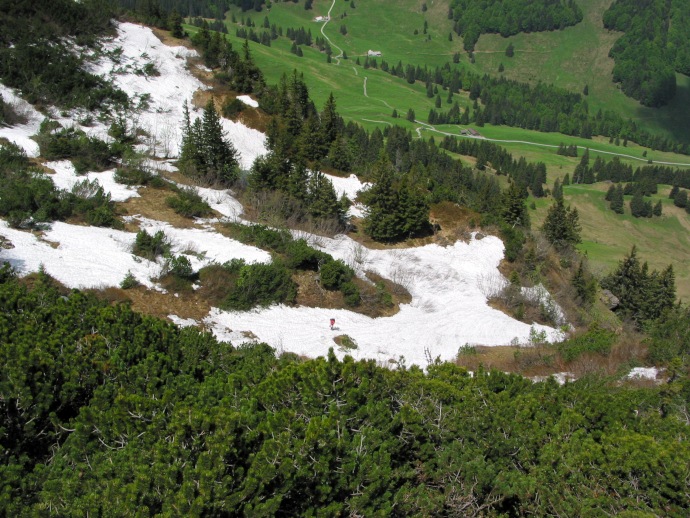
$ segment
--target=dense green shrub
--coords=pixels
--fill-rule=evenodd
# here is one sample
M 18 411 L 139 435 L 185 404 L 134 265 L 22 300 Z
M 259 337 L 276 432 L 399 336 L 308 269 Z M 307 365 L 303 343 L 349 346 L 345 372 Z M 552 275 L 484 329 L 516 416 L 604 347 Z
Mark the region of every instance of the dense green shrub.
M 238 99 L 234 98 L 235 99 L 226 99 L 222 106 L 221 110 L 223 117 L 230 119 L 235 119 L 245 108 L 246 110 L 247 105 Z
M 339 290 L 343 293 L 344 299 L 346 305 L 351 307 L 355 307 L 359 305 L 361 301 L 360 291 L 356 284 L 351 281 L 342 283 Z M 392 300 L 391 303 L 392 306 Z
M 164 256 L 170 253 L 171 248 L 171 244 L 165 234 L 162 230 L 157 231 L 152 237 L 146 230 L 140 230 L 136 236 L 132 252 L 136 255 L 143 257 L 152 261 L 155 261 L 158 256 Z
M 354 275 L 354 271 L 341 260 L 333 260 L 322 265 L 320 271 L 320 278 L 321 284 L 325 289 L 336 290 L 340 289 L 343 284 L 351 280 Z
M 31 168 L 24 152 L 13 144 L 0 145 L 0 215 L 6 217 L 11 226 L 30 228 L 56 220 L 64 220 L 74 215 L 82 217 L 88 223 L 97 226 L 120 227 L 121 223 L 117 217 L 114 204 L 96 180 L 92 181 L 85 180 L 76 184 L 70 192 L 58 190 L 50 178 L 42 172 Z
M 163 271 L 166 274 L 172 275 L 181 279 L 191 280 L 195 275 L 191 263 L 188 258 L 183 255 L 177 256 L 173 255 L 169 255 L 166 259 Z
M 179 189 L 174 196 L 168 197 L 165 203 L 178 214 L 184 217 L 192 218 L 197 217 L 204 217 L 212 214 L 212 210 L 208 204 L 201 197 L 193 187 Z
M 71 159 L 77 173 L 83 173 L 89 171 L 101 171 L 111 166 L 113 162 L 114 155 L 109 145 L 96 137 L 89 137 L 83 131 L 73 128 L 64 128 L 54 131 L 44 123 L 41 127 L 41 131 L 37 140 L 43 157 L 50 160 Z
M 257 305 L 266 306 L 275 303 L 293 303 L 297 293 L 297 287 L 291 277 L 289 270 L 280 264 L 247 264 L 242 260 L 236 260 L 227 264 L 227 268 L 231 271 L 237 272 L 237 278 L 234 286 L 229 287 L 229 292 L 225 300 L 224 306 L 226 309 L 247 310 Z
M 292 240 L 290 233 L 285 230 L 278 230 L 270 228 L 264 225 L 250 225 L 232 224 L 232 228 L 239 231 L 238 239 L 245 244 L 251 244 L 260 248 L 278 253 L 285 253 L 287 247 Z
M 128 304 L 114 305 L 77 291 L 63 292 L 42 272 L 30 285 L 19 281 L 7 266 L 0 270 L 0 407 L 2 418 L 2 512 L 9 517 L 43 515 L 51 506 L 57 514 L 103 515 L 105 495 L 111 515 L 130 515 L 134 504 L 143 514 L 199 515 L 218 516 L 231 512 L 244 516 L 308 515 L 318 510 L 329 516 L 348 515 L 354 510 L 364 516 L 465 516 L 469 502 L 487 516 L 600 516 L 602 508 L 617 516 L 687 516 L 690 509 L 685 478 L 690 460 L 687 419 L 690 381 L 678 371 L 672 383 L 657 387 L 630 387 L 591 377 L 560 386 L 552 379 L 540 383 L 498 371 L 477 370 L 473 375 L 451 363 L 430 363 L 425 372 L 417 367 L 390 369 L 371 361 L 338 360 L 332 350 L 325 359 L 302 360 L 293 353 L 279 356 L 265 344 L 230 345 L 192 328 L 181 329 L 159 320 L 134 313 Z M 341 335 L 339 343 L 350 349 L 356 344 Z
M 133 167 L 121 166 L 123 167 L 118 167 L 114 175 L 114 180 L 119 183 L 132 186 L 148 186 L 156 188 L 163 188 L 168 186 L 169 182 L 162 178 L 145 167 Z
M 310 247 L 303 238 L 298 240 L 290 241 L 287 246 L 285 251 L 286 259 L 286 267 L 307 270 L 318 270 L 320 265 L 333 260 L 333 258 L 328 254 Z
M 584 354 L 593 353 L 603 355 L 608 355 L 616 339 L 615 333 L 605 329 L 595 324 L 586 333 L 575 336 L 558 344 L 558 348 L 562 356 L 565 361 L 572 361 Z

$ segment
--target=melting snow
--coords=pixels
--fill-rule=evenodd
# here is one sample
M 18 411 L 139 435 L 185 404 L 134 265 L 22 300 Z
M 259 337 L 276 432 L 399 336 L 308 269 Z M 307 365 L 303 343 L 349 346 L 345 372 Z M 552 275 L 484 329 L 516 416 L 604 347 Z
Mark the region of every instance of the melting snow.
M 82 175 L 77 174 L 72 162 L 66 160 L 46 162 L 45 166 L 55 171 L 55 174 L 49 175 L 58 189 L 71 190 L 74 185 L 87 179 L 90 181 L 97 180 L 106 193 L 110 193 L 112 201 L 122 202 L 134 197 L 140 197 L 137 191 L 136 187 L 128 186 L 117 183 L 114 179 L 115 170 L 110 170 L 97 173 L 93 172 Z
M 245 104 L 252 107 L 256 108 L 260 107 L 258 102 L 247 95 L 241 95 L 236 98 Z
M 626 377 L 630 379 L 641 379 L 656 380 L 659 372 L 658 368 L 652 367 L 647 368 L 643 367 L 637 367 L 632 369 L 630 373 Z
M 29 104 L 17 95 L 14 90 L 5 86 L 0 83 L 0 94 L 5 102 L 13 106 L 14 110 L 27 119 L 27 123 L 10 126 L 4 126 L 0 125 L 0 138 L 4 138 L 14 143 L 23 149 L 26 153 L 28 157 L 35 157 L 39 156 L 39 146 L 31 137 L 38 133 L 41 123 L 45 117 Z
M 365 249 L 344 235 L 333 239 L 319 238 L 314 243 L 333 256 L 344 260 L 359 271 L 370 270 L 406 286 L 413 298 L 411 304 L 403 305 L 395 316 L 383 318 L 372 318 L 345 310 L 278 306 L 246 312 L 226 312 L 214 310 L 205 321 L 220 339 L 244 342 L 243 333 L 251 331 L 258 339 L 279 349 L 309 356 L 325 355 L 330 347 L 336 347 L 332 338 L 346 333 L 359 345 L 357 350 L 339 351 L 339 355 L 349 354 L 356 358 L 373 358 L 383 362 L 396 361 L 402 354 L 409 363 L 425 365 L 428 356 L 449 360 L 454 359 L 460 346 L 467 344 L 498 345 L 511 343 L 514 338 L 527 344 L 531 326 L 515 320 L 488 306 L 479 285 L 481 275 L 488 271 L 495 271 L 503 255 L 503 244 L 498 238 L 490 237 L 446 247 L 431 245 L 413 249 L 373 250 Z M 545 331 L 551 340 L 560 338 L 560 333 L 552 328 L 534 324 L 536 331 Z M 329 329 L 329 318 L 336 318 L 336 329 Z

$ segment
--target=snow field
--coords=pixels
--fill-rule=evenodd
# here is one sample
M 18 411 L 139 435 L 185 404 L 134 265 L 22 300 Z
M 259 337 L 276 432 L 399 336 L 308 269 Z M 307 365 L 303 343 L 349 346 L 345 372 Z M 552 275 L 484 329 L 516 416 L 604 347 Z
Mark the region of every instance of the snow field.
M 474 239 L 468 243 L 458 242 L 447 248 L 434 245 L 411 249 L 381 250 L 361 250 L 360 245 L 343 235 L 334 239 L 320 238 L 316 241 L 324 251 L 355 266 L 360 274 L 365 270 L 370 270 L 404 285 L 412 295 L 412 304 L 401 306 L 400 312 L 389 318 L 372 318 L 345 310 L 278 306 L 246 312 L 227 312 L 213 310 L 205 322 L 219 338 L 236 342 L 245 340 L 243 333 L 251 331 L 257 338 L 277 348 L 312 357 L 325 355 L 330 347 L 334 347 L 340 357 L 349 354 L 355 358 L 372 358 L 387 364 L 403 355 L 408 364 L 426 365 L 428 355 L 446 360 L 453 360 L 463 344 L 506 345 L 516 338 L 522 343 L 527 343 L 531 327 L 489 307 L 477 283 L 478 276 L 488 271 L 495 271 L 503 255 L 503 244 L 498 238 L 486 237 L 480 240 Z M 338 351 L 333 337 L 347 333 L 358 345 L 358 350 Z M 558 339 L 562 334 L 553 328 L 535 324 L 534 329 L 545 332 L 550 340 Z M 336 318 L 336 330 L 330 331 L 329 318 Z

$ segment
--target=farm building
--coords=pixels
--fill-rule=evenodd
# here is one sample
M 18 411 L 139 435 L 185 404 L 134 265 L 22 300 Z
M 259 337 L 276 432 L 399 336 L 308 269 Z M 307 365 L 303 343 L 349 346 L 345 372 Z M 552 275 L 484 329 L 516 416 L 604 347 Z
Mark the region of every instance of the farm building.
M 370 57 L 381 57 L 382 55 L 381 51 L 369 50 L 368 49 L 367 56 Z

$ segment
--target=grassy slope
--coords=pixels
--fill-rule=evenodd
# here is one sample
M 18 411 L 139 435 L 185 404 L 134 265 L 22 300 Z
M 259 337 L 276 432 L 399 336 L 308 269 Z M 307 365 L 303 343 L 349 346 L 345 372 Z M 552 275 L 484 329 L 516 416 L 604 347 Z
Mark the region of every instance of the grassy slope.
M 382 71 L 355 66 L 355 58 L 370 49 L 382 51 L 389 64 L 412 62 L 433 65 L 446 63 L 455 51 L 461 50 L 461 43 L 457 38 L 452 42 L 448 41 L 449 26 L 444 2 L 435 2 L 423 16 L 416 0 L 400 0 L 392 10 L 387 0 L 371 0 L 351 9 L 348 2 L 337 2 L 325 31 L 334 44 L 344 49 L 350 59 L 328 65 L 325 55 L 303 46 L 304 57 L 299 58 L 288 51 L 292 43 L 284 38 L 274 41 L 271 48 L 251 43 L 252 52 L 270 82 L 276 82 L 283 73 L 291 73 L 294 68 L 303 72 L 317 106 L 322 106 L 330 92 L 334 92 L 340 113 L 348 120 L 355 120 L 369 129 L 394 122 L 413 130 L 421 126 L 390 117 L 394 106 L 403 117 L 411 106 L 420 120 L 425 120 L 434 100 L 426 98 L 423 84 L 411 85 Z M 576 27 L 551 33 L 518 35 L 510 39 L 518 50 L 512 61 L 502 54 L 508 42 L 499 36 L 481 36 L 478 49 L 476 70 L 495 71 L 499 62 L 503 62 L 509 75 L 518 79 L 552 81 L 579 91 L 583 85 L 581 78 L 588 77 L 591 106 L 612 106 L 630 114 L 636 104 L 624 97 L 610 81 L 611 60 L 607 57 L 608 49 L 618 35 L 608 33 L 596 25 L 595 7 L 600 13 L 608 0 L 580 0 L 586 14 L 586 21 Z M 676 266 L 680 296 L 690 297 L 690 266 L 688 262 L 690 218 L 665 199 L 663 219 L 641 220 L 612 213 L 603 200 L 604 185 L 566 187 L 566 197 L 580 210 L 584 235 L 583 251 L 587 251 L 594 267 L 607 272 L 635 243 L 653 268 L 662 268 L 672 261 Z M 510 140 L 524 140 L 552 145 L 563 142 L 591 148 L 593 157 L 596 150 L 624 153 L 641 158 L 645 149 L 631 143 L 626 147 L 609 144 L 607 139 L 588 140 L 505 127 L 487 126 L 479 129 L 485 137 Z M 311 20 L 316 16 L 325 15 L 331 5 L 331 1 L 315 0 L 313 11 L 305 11 L 302 4 L 278 3 L 268 12 L 236 12 L 237 18 L 251 16 L 260 31 L 265 16 L 284 29 L 301 27 L 310 28 L 313 36 L 319 35 L 322 24 Z M 550 186 L 555 178 L 571 172 L 580 159 L 557 156 L 554 149 L 515 143 L 505 145 L 515 155 L 547 163 Z M 690 157 L 648 150 L 647 159 L 690 163 Z M 536 229 L 543 217 L 551 200 L 537 200 L 538 209 L 534 217 Z M 429 20 L 431 42 L 425 42 L 422 32 L 424 16 Z M 457 134 L 459 130 L 456 126 L 439 126 L 439 130 Z M 238 46 L 242 43 L 234 37 L 235 27 L 230 25 L 230 39 Z M 662 119 L 648 121 L 651 127 L 663 127 Z M 347 25 L 348 33 L 345 37 L 339 33 L 340 24 Z M 462 106 L 470 102 L 466 96 L 456 96 Z M 599 41 L 598 47 L 583 45 L 582 41 Z M 364 96 L 363 78 L 367 77 L 368 98 Z M 670 116 L 674 110 L 670 107 L 661 111 Z M 499 52 L 489 53 L 491 43 Z M 644 162 L 623 160 L 637 166 Z M 544 56 L 535 60 L 539 49 Z M 444 109 L 448 108 L 443 91 Z M 463 54 L 463 67 L 468 65 Z M 421 33 L 414 36 L 414 27 Z M 675 112 L 685 112 L 676 106 Z M 433 134 L 425 130 L 422 135 Z
M 571 185 L 564 188 L 565 201 L 578 209 L 582 228 L 583 243 L 578 248 L 587 253 L 594 271 L 605 273 L 616 267 L 618 261 L 636 245 L 642 260 L 647 260 L 651 268 L 659 270 L 670 264 L 674 264 L 678 296 L 686 301 L 690 299 L 690 217 L 685 211 L 674 206 L 672 200 L 668 199 L 669 186 L 660 186 L 659 193 L 651 198 L 655 204 L 659 198 L 663 205 L 663 215 L 659 218 L 635 218 L 630 215 L 629 203 L 631 196 L 625 196 L 625 215 L 619 215 L 610 210 L 604 196 L 608 186 L 607 182 L 591 185 Z M 535 200 L 538 209 L 532 212 L 532 219 L 533 228 L 540 228 L 552 199 Z

